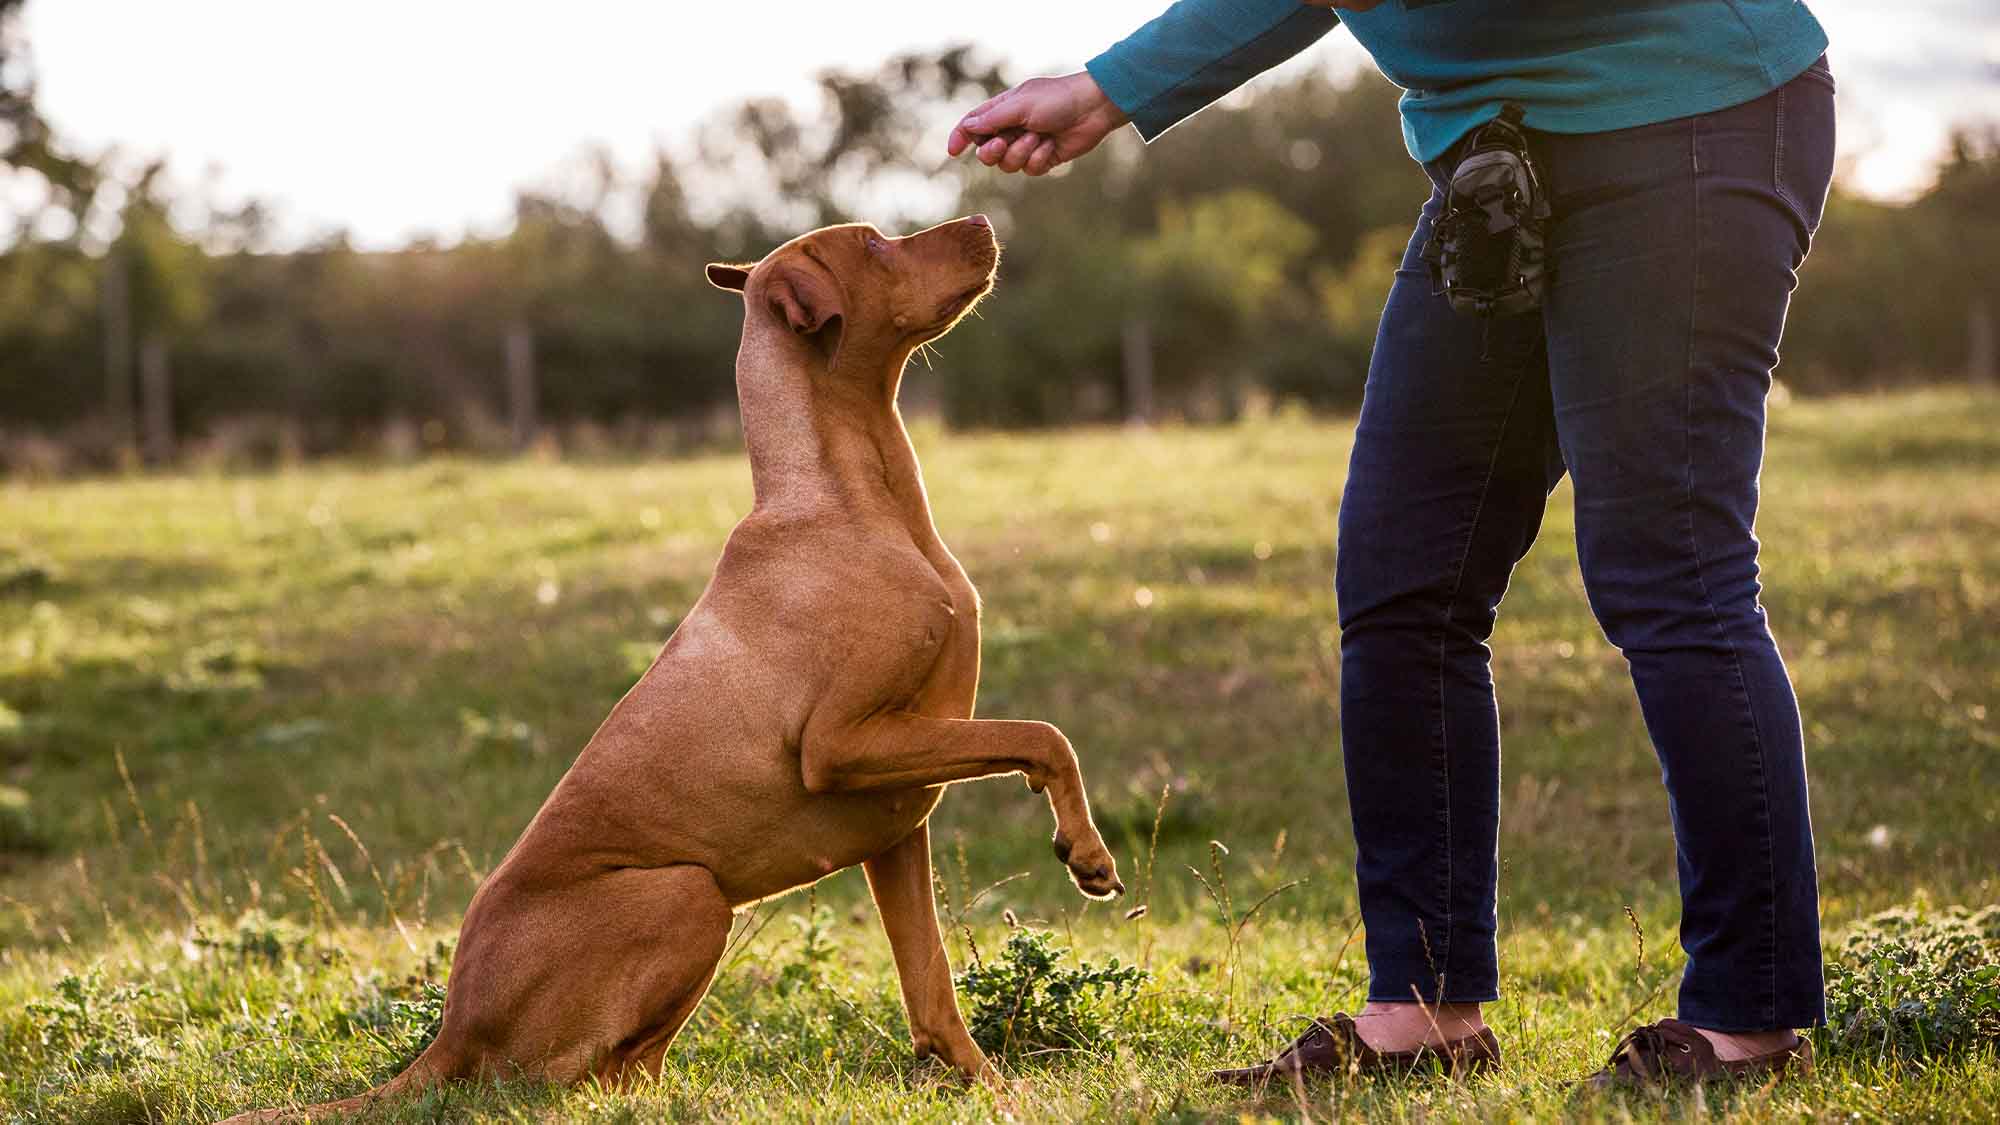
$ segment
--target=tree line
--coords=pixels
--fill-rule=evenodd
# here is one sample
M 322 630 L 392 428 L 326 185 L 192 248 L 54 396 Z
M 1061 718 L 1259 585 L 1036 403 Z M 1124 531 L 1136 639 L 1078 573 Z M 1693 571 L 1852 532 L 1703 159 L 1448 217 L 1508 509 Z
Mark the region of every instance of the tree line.
M 1312 73 L 1215 106 L 1151 147 L 1126 134 L 1063 173 L 1035 181 L 940 162 L 943 129 L 955 111 L 1007 85 L 1005 69 L 969 46 L 896 56 L 872 71 L 821 74 L 818 106 L 750 99 L 703 123 L 688 150 L 634 174 L 601 155 L 580 162 L 564 191 L 519 193 L 507 233 L 366 253 L 341 236 L 275 251 L 268 207 L 219 207 L 171 186 L 160 162 L 136 167 L 66 147 L 36 109 L 18 25 L 19 0 L 0 0 L 0 171 L 15 198 L 37 196 L 0 238 L 0 472 L 53 472 L 204 458 L 246 463 L 352 451 L 408 455 L 426 448 L 674 448 L 730 433 L 738 308 L 701 277 L 707 260 L 749 260 L 807 227 L 859 217 L 902 231 L 975 209 L 991 213 L 1006 245 L 1000 291 L 910 383 L 915 404 L 958 426 L 1036 426 L 1164 417 L 1227 418 L 1262 400 L 1341 408 L 1358 400 L 1380 307 L 1427 184 L 1403 150 L 1391 86 L 1372 74 L 1343 82 Z M 1789 325 L 1779 377 L 1801 394 L 1934 379 L 1993 378 L 2000 285 L 2000 131 L 1962 130 L 1933 188 L 1909 204 L 1885 204 L 1835 189 Z

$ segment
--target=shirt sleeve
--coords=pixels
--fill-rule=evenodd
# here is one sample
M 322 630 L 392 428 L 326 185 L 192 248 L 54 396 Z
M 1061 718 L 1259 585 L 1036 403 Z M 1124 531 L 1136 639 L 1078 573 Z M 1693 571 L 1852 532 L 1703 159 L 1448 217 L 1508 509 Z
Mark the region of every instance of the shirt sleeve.
M 1085 65 L 1102 90 L 1129 118 L 1147 142 L 1258 74 L 1290 58 L 1328 33 L 1340 22 L 1334 11 L 1305 5 L 1298 0 L 1180 0 L 1168 10 Z

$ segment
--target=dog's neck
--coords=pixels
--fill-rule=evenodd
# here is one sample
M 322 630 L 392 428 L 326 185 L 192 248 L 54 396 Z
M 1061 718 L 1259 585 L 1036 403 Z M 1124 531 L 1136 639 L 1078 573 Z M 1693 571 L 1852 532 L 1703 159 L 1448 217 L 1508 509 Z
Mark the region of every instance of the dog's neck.
M 902 371 L 915 348 L 843 348 L 838 371 L 818 370 L 824 359 L 787 330 L 753 323 L 745 326 L 736 367 L 739 404 L 756 505 L 769 511 L 831 503 L 863 510 L 889 510 L 919 538 L 935 537 L 917 459 L 895 403 Z

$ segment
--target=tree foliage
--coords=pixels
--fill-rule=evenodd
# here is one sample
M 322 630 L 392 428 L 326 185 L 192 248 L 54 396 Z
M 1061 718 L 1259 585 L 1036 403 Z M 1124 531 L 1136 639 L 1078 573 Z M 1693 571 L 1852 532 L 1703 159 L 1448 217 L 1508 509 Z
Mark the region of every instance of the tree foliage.
M 494 446 L 508 405 L 506 338 L 524 331 L 532 340 L 538 417 L 565 433 L 636 434 L 652 420 L 726 417 L 732 405 L 737 308 L 701 278 L 706 260 L 751 260 L 804 228 L 858 217 L 903 232 L 973 209 L 991 213 L 1006 242 L 1001 294 L 943 344 L 938 375 L 914 377 L 911 392 L 960 425 L 1039 425 L 1120 418 L 1132 412 L 1134 347 L 1146 350 L 1149 402 L 1166 414 L 1229 413 L 1251 390 L 1321 406 L 1357 400 L 1381 304 L 1427 183 L 1403 151 L 1391 86 L 1371 75 L 1344 82 L 1314 73 L 1224 102 L 1149 147 L 1122 133 L 1089 158 L 1038 181 L 940 161 L 940 140 L 954 112 L 1008 83 L 1002 68 L 970 46 L 899 55 L 868 71 L 820 74 L 815 103 L 747 100 L 706 122 L 686 156 L 660 155 L 636 173 L 599 154 L 580 161 L 564 190 L 520 193 L 506 234 L 359 252 L 342 236 L 274 252 L 266 207 L 221 208 L 172 186 L 162 164 L 68 149 L 39 113 L 15 0 L 0 0 L 0 184 L 39 202 L 0 235 L 0 472 L 13 461 L 9 436 L 60 436 L 71 463 L 116 463 L 118 434 L 100 424 L 124 391 L 108 290 L 121 270 L 129 335 L 172 351 L 172 424 L 195 443 L 224 434 L 254 450 L 342 451 L 412 430 L 434 445 Z M 2000 315 L 2000 222 L 1988 204 L 2000 187 L 2000 132 L 1964 131 L 1931 192 L 1905 206 L 1834 194 L 1795 309 L 1780 377 L 1802 392 L 1961 372 L 1976 355 L 1979 317 Z

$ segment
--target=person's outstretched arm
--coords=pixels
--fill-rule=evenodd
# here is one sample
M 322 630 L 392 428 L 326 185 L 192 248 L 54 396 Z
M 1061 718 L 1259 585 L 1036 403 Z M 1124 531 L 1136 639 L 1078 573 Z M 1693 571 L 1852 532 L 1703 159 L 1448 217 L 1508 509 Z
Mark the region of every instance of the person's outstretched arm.
M 1031 79 L 976 107 L 953 128 L 947 148 L 955 156 L 973 146 L 982 164 L 1037 175 L 1091 150 L 1116 127 L 1130 120 L 1148 141 L 1263 71 L 1295 55 L 1338 25 L 1333 7 L 1366 10 L 1381 0 L 1180 0 L 1167 11 L 1086 64 L 1086 70 L 1061 77 Z
M 1309 5 L 1298 0 L 1183 0 L 1086 64 L 1086 68 L 1109 98 L 1127 114 L 1144 139 L 1150 141 L 1260 73 L 1287 60 L 1338 26 L 1338 16 L 1328 7 Z

